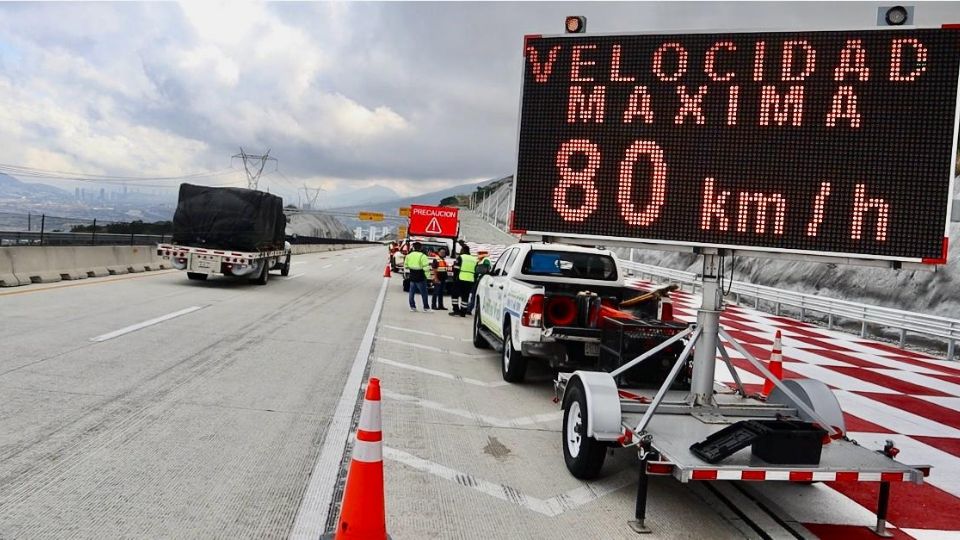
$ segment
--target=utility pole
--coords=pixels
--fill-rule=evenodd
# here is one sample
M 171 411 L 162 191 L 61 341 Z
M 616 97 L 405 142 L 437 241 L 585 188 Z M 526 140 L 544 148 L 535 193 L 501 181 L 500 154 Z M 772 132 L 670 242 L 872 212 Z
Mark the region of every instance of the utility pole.
M 277 163 L 277 159 L 269 156 L 270 149 L 265 154 L 261 155 L 248 154 L 240 147 L 240 153 L 232 156 L 232 159 L 241 159 L 243 163 L 247 178 L 248 185 L 248 189 L 256 190 L 258 186 L 258 182 L 267 161 L 272 161 Z

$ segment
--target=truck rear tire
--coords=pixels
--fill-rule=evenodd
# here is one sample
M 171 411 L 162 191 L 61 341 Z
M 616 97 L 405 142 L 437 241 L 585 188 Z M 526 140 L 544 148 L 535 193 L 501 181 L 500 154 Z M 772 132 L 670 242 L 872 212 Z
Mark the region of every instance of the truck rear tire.
M 188 279 L 202 281 L 207 279 L 208 275 L 209 274 L 194 272 L 187 272 L 187 275 Z
M 521 351 L 514 349 L 512 343 L 512 335 L 508 321 L 503 326 L 503 350 L 501 354 L 501 360 L 502 376 L 505 381 L 513 383 L 521 383 L 524 381 L 527 364 L 527 359 L 523 356 Z
M 257 278 L 250 279 L 250 282 L 257 285 L 267 285 L 269 278 L 269 261 L 265 259 L 262 262 L 262 268 Z
M 575 379 L 567 390 L 563 403 L 564 414 L 562 430 L 562 441 L 565 464 L 568 470 L 574 477 L 584 480 L 590 480 L 598 477 L 606 456 L 606 445 L 587 435 L 588 406 L 584 389 L 581 382 Z
M 479 349 L 489 349 L 490 345 L 480 332 L 482 326 L 479 302 L 478 300 L 474 315 L 473 334 L 473 345 Z
M 281 270 L 281 275 L 285 277 L 290 275 L 292 254 L 287 254 L 285 262 Z

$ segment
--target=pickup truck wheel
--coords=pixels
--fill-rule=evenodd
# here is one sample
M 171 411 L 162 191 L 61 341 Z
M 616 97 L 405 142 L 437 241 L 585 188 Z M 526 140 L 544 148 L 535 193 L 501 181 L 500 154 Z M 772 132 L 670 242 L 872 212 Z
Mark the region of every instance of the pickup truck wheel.
M 479 304 L 479 301 L 474 314 L 473 335 L 473 345 L 479 349 L 489 349 L 490 345 L 480 333 L 482 326 Z
M 522 356 L 522 352 L 513 348 L 512 341 L 512 334 L 508 323 L 503 325 L 503 350 L 501 357 L 502 376 L 505 381 L 513 383 L 520 383 L 524 381 L 527 365 L 526 358 Z
M 291 267 L 291 260 L 292 256 L 291 254 L 287 254 L 285 262 L 281 270 L 281 275 L 285 277 L 289 276 Z
M 187 272 L 187 275 L 188 279 L 193 280 L 197 280 L 202 281 L 207 279 L 208 275 L 208 274 L 193 272 Z
M 250 279 L 251 283 L 259 285 L 266 285 L 268 281 L 269 277 L 269 263 L 265 258 L 262 262 L 262 268 L 260 273 L 257 278 Z
M 606 448 L 604 444 L 586 435 L 586 424 L 588 416 L 588 406 L 584 390 L 581 383 L 577 379 L 567 391 L 564 400 L 564 414 L 562 436 L 564 459 L 566 466 L 571 474 L 578 479 L 587 480 L 595 479 L 599 474 L 606 456 Z

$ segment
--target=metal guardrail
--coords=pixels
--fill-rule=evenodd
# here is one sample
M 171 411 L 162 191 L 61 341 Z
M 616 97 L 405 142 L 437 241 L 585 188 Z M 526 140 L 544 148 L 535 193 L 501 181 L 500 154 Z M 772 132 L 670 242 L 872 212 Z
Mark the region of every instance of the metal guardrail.
M 904 345 L 908 331 L 945 340 L 947 344 L 947 360 L 953 360 L 956 355 L 956 344 L 960 339 L 960 320 L 877 306 L 774 288 L 742 282 L 733 281 L 730 291 L 738 304 L 743 296 L 753 300 L 754 307 L 759 309 L 762 301 L 772 305 L 775 314 L 780 315 L 782 305 L 799 309 L 801 321 L 808 311 L 827 315 L 827 328 L 833 328 L 839 319 L 861 322 L 860 337 L 867 337 L 870 325 L 898 330 L 900 347 Z M 673 281 L 681 285 L 687 285 L 695 292 L 700 287 L 699 274 L 628 261 L 621 261 L 622 265 L 637 276 L 653 280 L 657 278 Z
M 798 308 L 801 321 L 808 311 L 827 315 L 827 329 L 832 329 L 839 319 L 860 322 L 860 337 L 868 337 L 869 325 L 899 330 L 899 346 L 904 347 L 908 332 L 943 339 L 947 346 L 946 358 L 953 361 L 957 354 L 956 346 L 960 338 L 960 320 L 876 306 L 838 299 L 784 290 L 766 286 L 734 281 L 730 290 L 737 303 L 741 303 L 741 297 L 752 299 L 755 308 L 759 309 L 762 302 L 772 304 L 775 315 L 780 315 L 782 306 Z M 651 280 L 658 278 L 689 286 L 694 292 L 701 287 L 698 274 L 630 261 L 621 259 L 621 265 L 642 277 L 649 276 Z M 490 215 L 480 212 L 482 218 L 499 228 L 505 225 Z

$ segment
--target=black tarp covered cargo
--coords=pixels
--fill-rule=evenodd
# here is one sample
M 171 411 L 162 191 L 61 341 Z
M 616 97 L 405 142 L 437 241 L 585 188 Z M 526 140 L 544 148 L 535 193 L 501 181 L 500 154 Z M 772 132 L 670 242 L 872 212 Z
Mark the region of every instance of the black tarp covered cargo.
M 183 183 L 180 187 L 178 203 L 173 222 L 173 242 L 180 245 L 249 252 L 282 249 L 284 244 L 286 220 L 283 210 L 282 198 L 268 193 L 249 189 L 200 186 Z

